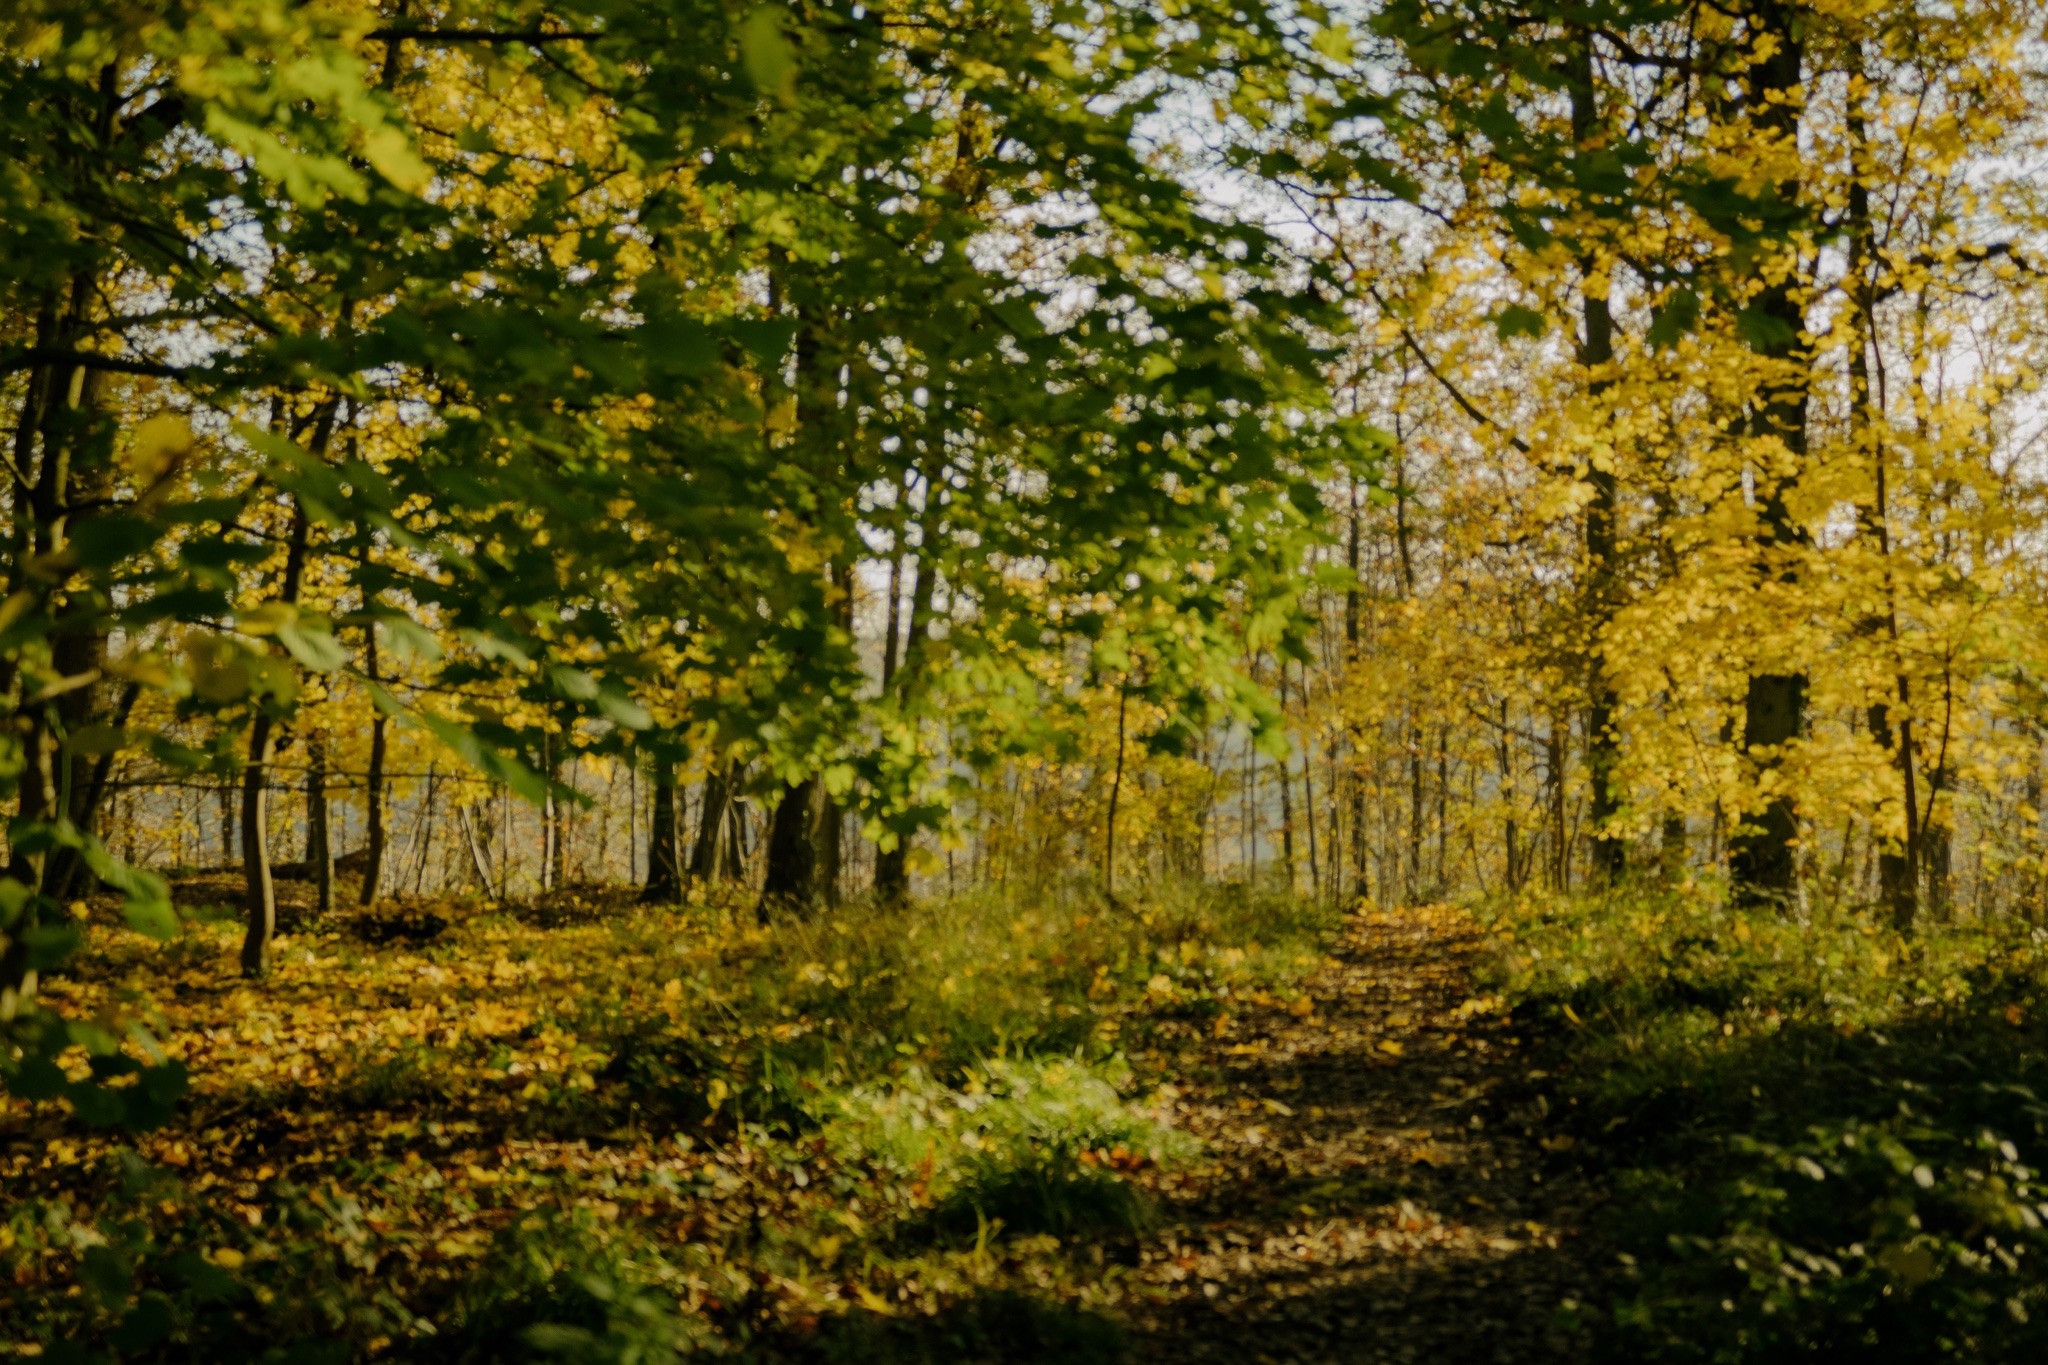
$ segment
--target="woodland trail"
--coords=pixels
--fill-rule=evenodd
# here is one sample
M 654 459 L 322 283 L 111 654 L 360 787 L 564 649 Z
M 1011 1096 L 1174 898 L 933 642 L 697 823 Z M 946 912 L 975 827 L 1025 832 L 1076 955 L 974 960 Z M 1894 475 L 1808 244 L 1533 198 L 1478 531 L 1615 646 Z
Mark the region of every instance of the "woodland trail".
M 1471 971 L 1484 946 L 1480 927 L 1454 908 L 1426 907 L 1356 915 L 1308 986 L 1316 1011 L 1306 1018 L 1278 1003 L 1190 1028 L 1179 1060 L 1181 1122 L 1204 1141 L 1213 1163 L 1167 1193 L 1167 1224 L 1140 1248 L 1141 1274 L 1165 1296 L 1136 1325 L 1141 1359 L 1246 1362 L 1523 1362 L 1574 1358 L 1580 1342 L 1559 1311 L 1591 1282 L 1582 1228 L 1597 1195 L 1556 1137 L 1545 1143 L 1529 1060 L 1511 1022 L 1477 993 Z

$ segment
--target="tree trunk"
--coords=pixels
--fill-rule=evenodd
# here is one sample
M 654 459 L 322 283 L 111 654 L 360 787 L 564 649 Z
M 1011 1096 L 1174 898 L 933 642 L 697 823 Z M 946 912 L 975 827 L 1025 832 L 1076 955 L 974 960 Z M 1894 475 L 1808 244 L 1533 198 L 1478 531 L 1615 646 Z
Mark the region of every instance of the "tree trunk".
M 326 735 L 317 731 L 308 735 L 308 769 L 305 788 L 307 812 L 306 861 L 315 886 L 317 912 L 324 917 L 334 909 L 334 872 L 332 838 L 326 787 L 328 776 Z
M 1290 756 L 1284 751 L 1279 759 L 1278 774 L 1281 804 L 1282 865 L 1286 891 L 1291 895 L 1296 889 L 1297 874 L 1296 869 L 1295 827 L 1291 764 Z M 1287 740 L 1286 713 L 1287 687 L 1284 661 L 1276 657 L 1276 688 L 1280 701 L 1282 721 L 1282 738 Z
M 1619 757 L 1616 696 L 1606 666 L 1604 635 L 1615 609 L 1617 482 L 1615 471 L 1589 462 L 1586 476 L 1591 495 L 1585 510 L 1584 539 L 1587 565 L 1584 586 L 1587 636 L 1586 666 L 1588 695 L 1587 752 L 1591 834 L 1590 871 L 1595 884 L 1610 885 L 1625 875 L 1627 840 L 1614 826 L 1622 804 L 1616 786 Z M 1613 320 L 1606 294 L 1592 285 L 1602 262 L 1587 252 L 1577 262 L 1582 278 L 1582 331 L 1578 358 L 1587 373 L 1587 392 L 1596 404 L 1613 384 L 1607 369 L 1614 361 Z M 1571 55 L 1570 90 L 1574 159 L 1596 151 L 1601 140 L 1590 36 L 1582 36 Z
M 696 880 L 707 883 L 729 881 L 737 876 L 742 863 L 737 826 L 737 811 L 734 798 L 735 775 L 729 765 L 710 769 L 704 783 L 698 827 L 690 861 L 690 874 Z
M 673 758 L 656 750 L 651 762 L 652 808 L 648 868 L 640 899 L 645 903 L 674 904 L 681 895 L 681 880 L 678 856 L 676 765 Z
M 365 861 L 358 901 L 363 907 L 374 905 L 380 892 L 386 840 L 385 823 L 384 778 L 387 754 L 387 718 L 379 708 L 373 715 L 366 778 L 366 834 Z M 366 674 L 373 683 L 380 680 L 376 624 L 372 622 L 366 628 Z
M 907 577 L 910 606 L 908 626 L 898 669 L 894 647 L 896 576 L 892 568 L 891 640 L 884 657 L 885 689 L 895 687 L 906 693 L 917 684 L 916 674 L 924 651 L 938 575 L 925 572 L 921 557 L 912 561 Z M 885 904 L 901 906 L 909 900 L 908 838 L 900 835 L 894 848 L 877 851 L 874 886 L 877 899 Z
M 1681 884 L 1687 869 L 1689 856 L 1686 816 L 1676 811 L 1664 814 L 1661 828 L 1660 869 L 1662 878 L 1667 887 Z
M 831 902 L 831 869 L 826 862 L 829 835 L 825 827 L 839 818 L 820 777 L 814 775 L 786 785 L 782 800 L 772 813 L 767 843 L 765 875 L 757 914 L 765 922 L 776 913 L 810 915 Z
M 1312 895 L 1320 901 L 1322 889 L 1322 876 L 1319 864 L 1315 793 L 1313 779 L 1314 745 L 1308 717 L 1309 699 L 1307 668 L 1303 664 L 1298 679 L 1298 695 L 1303 711 L 1303 792 L 1308 861 Z
M 1762 512 L 1758 551 L 1763 574 L 1787 582 L 1797 573 L 1790 558 L 1806 539 L 1791 515 L 1785 494 L 1804 469 L 1812 360 L 1800 338 L 1805 325 L 1800 284 L 1789 270 L 1775 278 L 1765 273 L 1747 311 L 1759 321 L 1752 331 L 1751 350 L 1772 364 L 1747 424 L 1752 435 L 1774 438 L 1784 455 L 1777 468 L 1758 468 L 1755 487 Z M 1749 8 L 1758 58 L 1746 69 L 1744 102 L 1760 134 L 1796 144 L 1801 132 L 1804 17 L 1798 6 L 1766 0 Z M 1798 820 L 1792 797 L 1782 793 L 1769 797 L 1760 813 L 1740 823 L 1730 846 L 1731 889 L 1737 904 L 1770 904 L 1788 910 L 1796 894 Z M 1776 769 L 1785 747 L 1803 733 L 1807 680 L 1801 672 L 1773 671 L 1750 676 L 1744 706 L 1743 750 L 1761 771 Z M 1780 184 L 1779 196 L 1789 203 L 1798 199 L 1799 184 Z M 1763 269 L 1776 264 L 1765 255 Z
M 1369 849 L 1366 812 L 1365 785 L 1359 766 L 1363 749 L 1359 727 L 1355 724 L 1349 728 L 1350 750 L 1351 846 L 1354 896 L 1361 901 L 1369 899 L 1371 892 L 1368 870 Z M 1356 476 L 1350 479 L 1349 504 L 1348 566 L 1351 573 L 1345 599 L 1346 669 L 1356 667 L 1361 657 L 1361 591 L 1359 585 L 1361 562 L 1361 519 Z M 1333 846 L 1332 858 L 1337 856 Z
M 1106 898 L 1113 903 L 1115 898 L 1116 845 L 1116 823 L 1124 775 L 1126 738 L 1125 726 L 1128 696 L 1127 680 L 1120 680 L 1119 691 L 1114 769 L 1107 810 L 1104 868 L 1104 886 Z
M 274 721 L 268 714 L 258 714 L 252 725 L 241 796 L 242 852 L 247 916 L 240 963 L 243 976 L 254 978 L 266 975 L 270 964 L 270 950 L 276 931 L 276 902 L 267 838 L 267 802 L 268 770 Z
M 473 870 L 485 895 L 494 898 L 502 897 L 502 890 L 493 878 L 487 844 L 490 828 L 486 818 L 478 812 L 476 804 L 468 807 L 458 807 L 457 815 L 469 853 Z
M 252 723 L 246 767 L 243 779 L 241 810 L 246 927 L 240 962 L 242 973 L 251 979 L 267 975 L 276 927 L 276 899 L 268 845 L 267 796 L 275 720 L 268 712 L 259 711 Z M 288 548 L 276 599 L 286 605 L 297 605 L 310 533 L 309 517 L 302 500 L 295 498 Z M 315 451 L 325 452 L 339 402 L 327 403 L 316 420 Z
M 234 810 L 236 786 L 232 781 L 224 780 L 216 792 L 219 816 L 220 864 L 224 868 L 236 865 L 238 845 L 235 836 L 235 817 Z

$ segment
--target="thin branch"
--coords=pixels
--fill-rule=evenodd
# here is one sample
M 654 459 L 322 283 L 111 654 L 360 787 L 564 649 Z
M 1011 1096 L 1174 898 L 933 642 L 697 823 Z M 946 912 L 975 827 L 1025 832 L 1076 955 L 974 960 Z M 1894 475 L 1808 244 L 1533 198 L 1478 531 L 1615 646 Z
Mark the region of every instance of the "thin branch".
M 0 374 L 11 373 L 47 364 L 79 367 L 91 370 L 132 374 L 163 378 L 181 378 L 191 372 L 191 367 L 171 365 L 159 362 L 45 347 L 28 347 L 0 357 Z
M 412 41 L 429 45 L 482 44 L 520 44 L 536 46 L 552 43 L 595 41 L 608 35 L 602 30 L 553 30 L 435 29 L 402 27 L 373 30 L 365 36 L 373 41 L 392 42 Z
M 1462 411 L 1475 422 L 1494 431 L 1505 438 L 1513 449 L 1525 455 L 1531 453 L 1530 446 L 1501 423 L 1477 407 L 1441 372 L 1424 349 L 1405 320 L 1396 315 L 1374 284 L 1366 283 L 1366 290 L 1380 307 L 1383 315 L 1394 320 L 1407 347 L 1427 372 Z

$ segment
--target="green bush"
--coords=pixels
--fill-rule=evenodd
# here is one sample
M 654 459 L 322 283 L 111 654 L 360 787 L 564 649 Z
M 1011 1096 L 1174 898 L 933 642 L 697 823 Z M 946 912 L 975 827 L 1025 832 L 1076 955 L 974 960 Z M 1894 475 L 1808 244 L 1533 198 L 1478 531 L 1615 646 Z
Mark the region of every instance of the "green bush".
M 2045 961 L 2038 938 L 2024 926 L 1931 926 L 1912 940 L 1851 917 L 1806 924 L 1774 914 L 1731 911 L 1706 897 L 1634 895 L 1493 907 L 1500 948 L 1495 981 L 1525 1024 L 1542 1031 L 1558 1121 L 1616 1168 L 1617 1197 L 1605 1230 L 1626 1270 L 1603 1331 L 1612 1358 L 1693 1361 L 2032 1359 L 2048 1348 L 2048 1195 L 2032 1164 L 2048 1146 L 2048 1060 L 2037 1015 Z

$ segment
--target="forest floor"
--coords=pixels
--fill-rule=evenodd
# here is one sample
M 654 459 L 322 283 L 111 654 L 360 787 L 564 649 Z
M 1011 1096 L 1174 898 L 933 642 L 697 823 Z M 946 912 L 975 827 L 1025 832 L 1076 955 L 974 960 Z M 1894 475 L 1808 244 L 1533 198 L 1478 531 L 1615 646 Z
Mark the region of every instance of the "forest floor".
M 747 906 L 636 907 L 626 892 L 568 893 L 528 906 L 445 900 L 316 918 L 294 901 L 270 980 L 237 978 L 230 882 L 194 879 L 178 888 L 191 917 L 172 943 L 140 941 L 99 906 L 79 966 L 48 987 L 73 1017 L 139 1017 L 193 1076 L 170 1124 L 147 1134 L 83 1133 L 57 1102 L 0 1104 L 0 1323 L 0 1357 L 63 1341 L 109 1342 L 109 1359 L 154 1359 L 173 1345 L 227 1359 L 282 1338 L 287 1360 L 666 1360 L 705 1352 L 764 1362 L 1524 1362 L 1582 1355 L 1572 1306 L 1599 1291 L 1582 1229 L 1600 1200 L 1517 1015 L 1489 990 L 1503 947 L 1468 912 L 1444 906 L 1349 914 L 1284 896 L 1211 889 L 1115 909 L 1057 898 L 962 900 L 759 926 Z
M 1416 907 L 1349 917 L 1323 966 L 1304 985 L 1314 1013 L 1276 1003 L 1226 1019 L 1169 1061 L 1183 1122 L 1216 1162 L 1173 1191 L 1171 1223 L 1143 1247 L 1144 1276 L 1167 1289 L 1166 1300 L 1137 1314 L 1146 1359 L 1241 1362 L 1517 1362 L 1575 1357 L 1580 1349 L 1572 1310 L 1593 1279 L 1581 1229 L 1599 1194 L 1574 1167 L 1569 1136 L 1542 1134 L 1549 1107 L 1513 1022 L 1473 979 L 1488 946 L 1475 920 L 1452 907 Z

